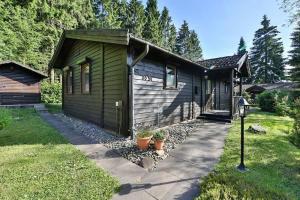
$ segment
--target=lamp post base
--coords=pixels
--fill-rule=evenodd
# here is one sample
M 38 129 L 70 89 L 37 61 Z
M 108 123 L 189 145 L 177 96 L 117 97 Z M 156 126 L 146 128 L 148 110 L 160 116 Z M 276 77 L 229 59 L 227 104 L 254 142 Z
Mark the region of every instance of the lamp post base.
M 244 164 L 241 164 L 236 167 L 236 168 L 238 171 L 244 173 L 242 172 L 247 172 L 248 170 L 245 166 Z

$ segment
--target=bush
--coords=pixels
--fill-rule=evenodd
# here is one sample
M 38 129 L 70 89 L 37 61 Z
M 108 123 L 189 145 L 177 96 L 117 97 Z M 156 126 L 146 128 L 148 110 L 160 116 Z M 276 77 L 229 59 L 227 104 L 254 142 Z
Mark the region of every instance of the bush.
M 291 101 L 289 97 L 289 93 L 284 91 L 265 91 L 258 96 L 258 104 L 262 111 L 273 112 L 281 116 L 285 116 L 289 114 Z
M 291 142 L 296 145 L 296 146 L 300 148 L 300 98 L 299 98 L 295 100 L 292 108 L 293 108 L 291 115 L 294 119 L 294 124 L 291 137 Z
M 52 83 L 52 84 L 47 81 L 43 81 L 41 85 L 41 98 L 43 102 L 48 104 L 49 103 L 61 103 L 62 99 L 62 87 L 60 83 Z
M 0 130 L 4 129 L 7 126 L 11 123 L 12 119 L 12 117 L 10 113 L 7 109 L 0 109 Z
M 266 91 L 258 95 L 258 101 L 259 107 L 260 107 L 262 111 L 273 112 L 275 112 L 276 98 L 277 92 L 275 91 L 270 92 Z

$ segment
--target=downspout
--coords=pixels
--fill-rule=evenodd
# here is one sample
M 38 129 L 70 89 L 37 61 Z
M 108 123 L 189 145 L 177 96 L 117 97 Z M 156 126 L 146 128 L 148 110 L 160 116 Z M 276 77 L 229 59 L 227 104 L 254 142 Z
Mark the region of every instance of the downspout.
M 130 129 L 131 135 L 131 139 L 134 139 L 135 133 L 136 132 L 134 116 L 135 115 L 134 110 L 135 99 L 134 96 L 134 66 L 139 62 L 148 54 L 149 50 L 149 44 L 145 44 L 145 48 L 143 52 L 135 59 L 129 65 L 131 77 L 130 86 L 131 94 L 130 98 L 131 106 L 130 112 L 131 120 Z

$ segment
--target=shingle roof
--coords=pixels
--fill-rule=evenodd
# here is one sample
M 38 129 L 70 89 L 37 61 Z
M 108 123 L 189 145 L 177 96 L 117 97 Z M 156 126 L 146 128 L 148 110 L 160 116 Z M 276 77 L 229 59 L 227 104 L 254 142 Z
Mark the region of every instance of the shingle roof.
M 229 56 L 216 58 L 199 61 L 196 63 L 198 63 L 203 66 L 212 69 L 218 69 L 229 68 L 238 67 L 238 62 L 242 57 L 244 55 L 232 55 L 234 56 Z
M 40 76 L 44 78 L 48 77 L 47 76 L 47 75 L 37 70 L 33 69 L 26 65 L 19 63 L 15 61 L 9 60 L 5 60 L 7 61 L 0 61 L 0 66 L 2 65 L 13 64 L 21 67 Z

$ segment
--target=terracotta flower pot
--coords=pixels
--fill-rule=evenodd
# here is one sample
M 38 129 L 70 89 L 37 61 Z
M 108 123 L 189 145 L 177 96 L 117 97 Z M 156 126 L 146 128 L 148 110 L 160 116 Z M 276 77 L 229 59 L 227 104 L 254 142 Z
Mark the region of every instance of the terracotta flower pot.
M 149 137 L 141 138 L 138 137 L 137 140 L 137 145 L 140 150 L 147 150 L 149 146 L 152 136 Z
M 164 140 L 155 140 L 154 145 L 156 150 L 162 150 L 164 145 Z

